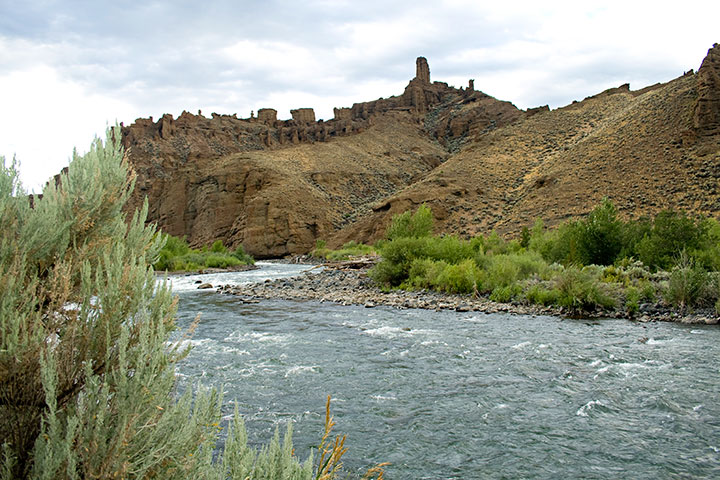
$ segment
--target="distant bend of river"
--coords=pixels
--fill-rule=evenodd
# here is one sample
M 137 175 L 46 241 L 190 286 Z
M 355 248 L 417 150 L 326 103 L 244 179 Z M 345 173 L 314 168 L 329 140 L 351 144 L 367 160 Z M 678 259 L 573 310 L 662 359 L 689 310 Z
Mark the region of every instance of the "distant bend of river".
M 174 289 L 180 297 L 179 324 L 186 327 L 201 312 L 201 322 L 191 341 L 194 348 L 178 369 L 181 381 L 224 387 L 226 413 L 230 414 L 235 400 L 246 420 L 250 442 L 257 444 L 269 441 L 277 424 L 283 433 L 288 420 L 294 422 L 294 450 L 303 459 L 321 437 L 326 395 L 331 395 L 337 433 L 347 434 L 345 464 L 350 471 L 361 472 L 375 463 L 392 462 L 385 470 L 387 479 L 566 478 L 609 479 L 720 478 L 720 329 L 716 326 L 690 326 L 666 323 L 639 324 L 623 320 L 573 320 L 554 317 L 369 308 L 324 303 L 265 300 L 257 304 L 241 304 L 233 297 L 194 288 L 197 278 L 215 284 L 239 283 L 299 274 L 309 266 L 260 263 L 260 270 L 204 276 L 174 277 Z

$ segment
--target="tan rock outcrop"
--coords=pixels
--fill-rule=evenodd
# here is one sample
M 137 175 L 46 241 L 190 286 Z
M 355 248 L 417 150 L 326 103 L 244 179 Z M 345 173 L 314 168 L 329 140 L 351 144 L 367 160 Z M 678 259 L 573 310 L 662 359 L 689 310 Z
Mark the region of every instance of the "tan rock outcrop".
M 697 75 L 697 79 L 698 99 L 694 114 L 694 126 L 701 135 L 710 135 L 720 133 L 720 45 L 716 43 L 708 52 L 699 69 Z
M 418 57 L 416 60 L 416 74 L 415 78 L 422 84 L 430 84 L 430 72 L 428 63 L 426 57 Z
M 290 110 L 291 115 L 294 120 L 301 125 L 304 124 L 315 123 L 315 114 L 313 108 L 300 108 L 298 109 Z
M 269 125 L 274 125 L 277 120 L 277 110 L 270 108 L 263 108 L 258 110 L 258 115 L 257 117 L 259 122 Z
M 350 120 L 352 117 L 352 112 L 350 108 L 344 108 L 346 107 L 342 108 L 335 108 L 333 109 L 334 115 L 334 119 L 339 120 Z

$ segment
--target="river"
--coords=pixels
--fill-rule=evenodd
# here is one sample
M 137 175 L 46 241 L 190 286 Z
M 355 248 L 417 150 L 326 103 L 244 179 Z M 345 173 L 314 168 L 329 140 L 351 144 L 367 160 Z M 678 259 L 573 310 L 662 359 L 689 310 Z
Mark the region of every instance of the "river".
M 245 417 L 251 444 L 268 442 L 276 426 L 293 421 L 295 452 L 303 459 L 321 437 L 326 395 L 331 395 L 337 433 L 347 434 L 345 464 L 350 472 L 360 472 L 375 463 L 390 462 L 385 474 L 388 479 L 565 478 L 607 479 L 720 478 L 720 328 L 666 323 L 639 324 L 623 320 L 577 320 L 546 316 L 445 312 L 274 300 L 242 305 L 235 297 L 195 289 L 197 280 L 218 284 L 249 282 L 299 274 L 308 266 L 262 263 L 256 271 L 173 278 L 174 289 L 180 298 L 178 322 L 184 328 L 200 313 L 202 318 L 191 342 L 195 348 L 177 368 L 182 381 L 224 387 L 226 415 L 231 413 L 235 401 Z

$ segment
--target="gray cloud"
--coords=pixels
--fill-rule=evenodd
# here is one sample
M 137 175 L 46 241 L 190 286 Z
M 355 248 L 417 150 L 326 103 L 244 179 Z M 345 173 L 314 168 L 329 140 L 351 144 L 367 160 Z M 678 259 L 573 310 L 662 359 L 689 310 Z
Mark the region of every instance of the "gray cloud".
M 524 108 L 544 104 L 558 107 L 630 81 L 632 89 L 676 77 L 689 68 L 697 68 L 708 47 L 719 40 L 714 20 L 720 16 L 720 5 L 710 6 L 700 0 L 687 0 L 681 10 L 665 11 L 660 5 L 650 11 L 630 2 L 611 2 L 600 9 L 574 2 L 511 2 L 490 4 L 471 0 L 397 1 L 316 0 L 296 2 L 278 0 L 152 1 L 99 2 L 87 0 L 29 0 L 0 3 L 0 81 L 15 72 L 31 72 L 40 67 L 49 67 L 61 81 L 80 86 L 86 94 L 112 100 L 105 103 L 126 113 L 108 111 L 107 120 L 133 121 L 121 115 L 156 116 L 166 112 L 179 113 L 182 109 L 248 115 L 251 109 L 273 107 L 283 112 L 301 106 L 315 107 L 319 117 L 329 118 L 333 107 L 399 94 L 414 74 L 414 59 L 421 55 L 429 59 L 432 78 L 463 87 L 471 77 L 478 89 Z

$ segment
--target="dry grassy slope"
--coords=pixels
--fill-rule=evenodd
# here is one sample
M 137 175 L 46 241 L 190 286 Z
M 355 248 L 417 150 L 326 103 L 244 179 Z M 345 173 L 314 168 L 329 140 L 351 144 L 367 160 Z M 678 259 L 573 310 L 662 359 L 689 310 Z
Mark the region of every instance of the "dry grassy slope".
M 663 85 L 640 92 L 619 91 L 596 96 L 560 109 L 539 114 L 480 136 L 423 179 L 375 206 L 375 212 L 333 236 L 331 244 L 338 245 L 350 239 L 373 241 L 382 234 L 392 215 L 426 202 L 435 212 L 437 231 L 465 235 L 488 232 L 493 229 L 515 236 L 523 226 L 530 226 L 536 218 L 543 218 L 550 226 L 566 219 L 586 214 L 605 196 L 611 198 L 624 216 L 633 217 L 656 212 L 662 208 L 675 207 L 715 216 L 720 209 L 720 202 L 717 184 L 720 162 L 720 140 L 717 136 L 701 138 L 693 142 L 691 133 L 693 109 L 697 100 L 696 81 L 693 75 L 687 75 Z
M 166 232 L 176 235 L 186 235 L 192 245 L 206 245 L 219 238 L 232 246 L 242 243 L 248 252 L 259 257 L 274 257 L 307 252 L 314 246 L 316 238 L 328 238 L 331 233 L 369 211 L 369 204 L 391 195 L 424 175 L 446 158 L 447 154 L 436 142 L 430 140 L 413 117 L 406 113 L 394 112 L 377 116 L 366 131 L 355 135 L 312 144 L 302 144 L 274 150 L 262 150 L 237 153 L 218 158 L 184 163 L 168 161 L 167 167 L 152 165 L 142 176 L 139 191 L 162 201 L 151 202 L 151 216 Z M 135 168 L 145 168 L 137 162 Z

